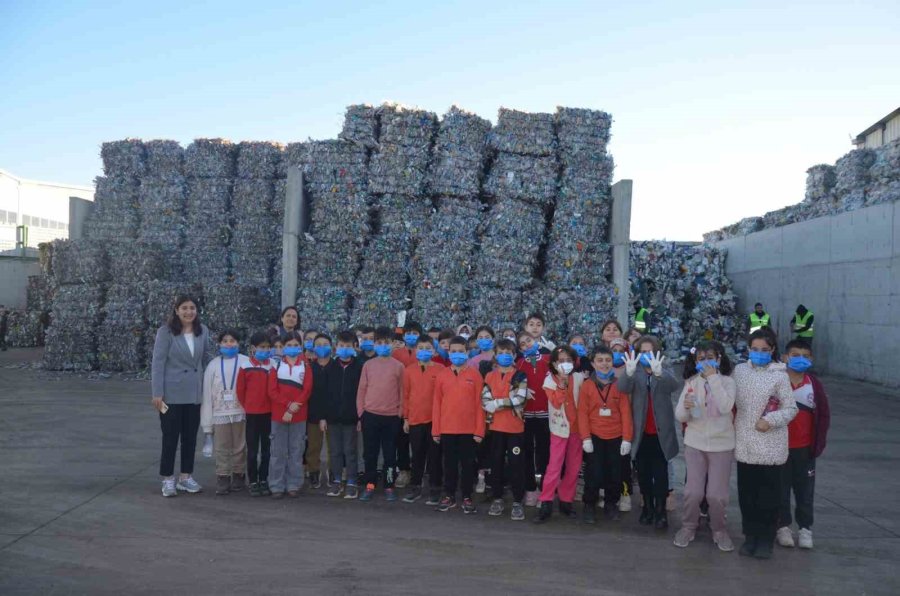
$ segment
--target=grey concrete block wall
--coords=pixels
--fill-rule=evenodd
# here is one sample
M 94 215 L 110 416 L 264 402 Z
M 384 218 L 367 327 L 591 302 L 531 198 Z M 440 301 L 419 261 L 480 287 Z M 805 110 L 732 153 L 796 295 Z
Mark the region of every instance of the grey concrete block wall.
M 900 348 L 900 204 L 883 204 L 859 210 L 797 223 L 719 242 L 717 246 L 727 250 L 726 271 L 734 286 L 740 311 L 747 315 L 755 302 L 762 302 L 772 316 L 782 344 L 791 336 L 790 324 L 797 305 L 803 303 L 816 314 L 816 331 L 814 343 L 818 369 L 834 374 L 900 387 L 900 367 L 896 356 Z

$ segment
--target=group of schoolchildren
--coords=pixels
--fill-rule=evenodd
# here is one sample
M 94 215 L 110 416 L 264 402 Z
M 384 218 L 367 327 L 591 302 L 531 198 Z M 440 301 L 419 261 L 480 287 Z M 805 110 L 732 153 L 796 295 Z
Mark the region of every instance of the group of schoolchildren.
M 667 500 L 671 503 L 672 461 L 679 452 L 678 423 L 684 435 L 686 475 L 681 528 L 675 535 L 675 546 L 688 547 L 705 517 L 720 551 L 735 550 L 725 524 L 732 460 L 738 460 L 738 486 L 745 539 L 741 555 L 770 558 L 774 541 L 792 547 L 790 492 L 794 491 L 800 546 L 812 549 L 813 491 L 816 458 L 823 452 L 829 420 L 828 401 L 820 381 L 808 371 L 812 364 L 811 346 L 799 339 L 789 342 L 781 364 L 773 331 L 765 328 L 750 335 L 750 362 L 733 365 L 719 342 L 707 340 L 692 348 L 684 367 L 685 385 L 675 406 L 670 396 L 679 387 L 656 338 L 610 320 L 601 327 L 601 342 L 590 351 L 580 334 L 558 347 L 544 337 L 544 317 L 531 314 L 520 331 L 463 325 L 455 330 L 425 329 L 411 322 L 401 329 L 362 327 L 336 334 L 279 329 L 280 333 L 256 332 L 250 339 L 249 356 L 239 354 L 237 333 L 225 331 L 218 337 L 220 354 L 206 367 L 200 425 L 212 439 L 219 495 L 248 489 L 251 496 L 297 497 L 304 483 L 325 488 L 329 497 L 372 501 L 380 483 L 386 501 L 398 501 L 397 488 L 406 488 L 403 503 L 424 502 L 442 513 L 458 507 L 466 514 L 477 512 L 473 492 L 490 492 L 489 516 L 504 515 L 506 489 L 511 493 L 510 519 L 525 520 L 525 507 L 537 507 L 534 522 L 547 522 L 555 506 L 562 517 L 578 518 L 574 503 L 579 476 L 584 476 L 582 520 L 595 524 L 599 508 L 610 522 L 631 509 L 632 472 L 636 470 L 641 502 L 640 524 L 668 529 Z M 327 471 L 319 468 L 323 445 L 327 454 Z M 359 474 L 359 435 L 361 430 L 363 473 Z M 283 315 L 300 317 L 290 306 Z

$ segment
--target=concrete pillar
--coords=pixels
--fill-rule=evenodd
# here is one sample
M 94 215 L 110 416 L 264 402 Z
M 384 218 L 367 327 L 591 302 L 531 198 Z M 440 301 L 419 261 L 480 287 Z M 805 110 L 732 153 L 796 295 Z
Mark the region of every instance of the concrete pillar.
M 93 202 L 79 197 L 69 196 L 69 239 L 74 240 L 83 238 L 84 232 L 84 223 L 93 210 L 94 206 Z
M 618 304 L 616 312 L 616 318 L 623 326 L 628 327 L 630 323 L 630 283 L 629 279 L 630 263 L 630 230 L 632 193 L 633 181 L 625 179 L 615 183 L 612 187 L 612 211 L 610 237 L 612 248 L 613 281 L 618 291 Z
M 283 308 L 287 306 L 296 304 L 298 277 L 298 261 L 299 239 L 300 235 L 305 228 L 305 195 L 302 172 L 299 166 L 292 166 L 287 169 L 287 177 L 283 229 L 282 287 L 281 303 Z

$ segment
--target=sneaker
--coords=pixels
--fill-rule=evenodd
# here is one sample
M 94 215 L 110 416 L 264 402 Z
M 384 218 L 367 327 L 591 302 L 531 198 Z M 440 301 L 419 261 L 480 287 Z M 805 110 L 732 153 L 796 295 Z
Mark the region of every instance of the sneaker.
M 359 495 L 358 487 L 355 485 L 348 484 L 345 489 L 344 498 L 350 500 L 357 499 Z
M 385 488 L 385 497 L 386 501 L 391 502 L 395 502 L 398 498 L 394 488 Z
M 476 506 L 471 498 L 464 498 L 462 508 L 464 514 L 473 514 L 477 512 Z
M 778 529 L 776 533 L 776 539 L 779 545 L 786 548 L 793 548 L 795 545 L 790 527 L 785 526 Z
M 421 487 L 414 486 L 409 488 L 406 494 L 403 499 L 403 503 L 414 503 L 419 500 L 422 496 L 422 491 Z
M 682 548 L 686 548 L 695 538 L 695 530 L 687 528 L 681 528 L 676 534 L 674 538 L 673 544 L 678 547 Z
M 331 497 L 340 497 L 344 491 L 342 483 L 338 482 L 331 485 L 326 493 L 326 496 Z
M 198 493 L 202 491 L 202 487 L 190 476 L 186 477 L 188 478 L 179 479 L 176 484 L 176 489 L 179 491 L 183 491 L 192 494 Z
M 668 511 L 674 511 L 676 508 L 676 500 L 674 491 L 669 491 L 666 499 L 665 510 Z
M 231 480 L 231 476 L 217 476 L 217 478 L 215 494 L 221 496 L 230 494 Z
M 366 487 L 363 493 L 359 497 L 359 501 L 364 502 L 368 502 L 372 500 L 375 492 L 375 488 L 374 484 L 370 483 L 366 485 Z
M 592 525 L 596 523 L 596 504 L 585 504 L 583 507 L 582 520 L 584 524 Z
M 565 517 L 571 519 L 575 519 L 578 517 L 573 505 L 573 503 L 569 502 L 560 501 L 558 506 L 560 514 Z
M 166 479 L 162 480 L 162 496 L 167 497 L 173 497 L 177 496 L 176 483 L 174 478 L 170 479 Z
M 552 515 L 552 501 L 544 501 L 546 502 L 541 502 L 537 517 L 536 516 L 533 520 L 534 523 L 538 524 L 546 522 Z
M 758 540 L 757 542 L 756 549 L 753 554 L 754 557 L 758 559 L 770 559 L 773 554 L 773 543 L 768 540 Z
M 405 470 L 401 470 L 397 475 L 394 485 L 397 488 L 404 488 L 408 486 L 410 479 L 410 472 Z
M 523 503 L 519 502 L 514 502 L 512 505 L 511 513 L 510 517 L 512 521 L 524 521 L 526 518 Z
M 479 471 L 475 488 L 475 492 L 479 494 L 483 494 L 485 492 L 486 488 L 485 476 L 485 472 L 483 471 Z
M 489 516 L 499 516 L 504 513 L 505 505 L 503 499 L 494 499 L 491 504 L 488 513 Z
M 529 507 L 536 507 L 540 504 L 539 497 L 539 492 L 535 490 L 536 491 L 527 491 L 525 495 L 525 499 L 524 504 Z
M 258 482 L 254 482 L 249 484 L 249 493 L 251 497 L 256 497 L 263 496 Z
M 800 528 L 798 535 L 798 544 L 799 548 L 804 549 L 813 549 L 813 539 L 811 530 L 804 528 Z
M 309 485 L 313 489 L 317 489 L 321 488 L 321 472 L 310 472 L 308 476 Z
M 241 492 L 245 488 L 246 484 L 245 475 L 243 474 L 233 474 L 231 478 L 231 483 L 230 492 Z
M 446 512 L 456 507 L 457 505 L 455 498 L 448 496 L 446 496 L 441 499 L 436 511 L 442 512 Z
M 742 546 L 739 551 L 740 556 L 753 557 L 757 548 L 757 538 L 752 536 L 747 536 Z
M 630 496 L 626 495 L 622 495 L 619 500 L 618 504 L 618 508 L 619 512 L 626 513 L 632 511 L 632 504 Z
M 259 482 L 260 491 L 263 496 L 272 496 L 272 492 L 267 481 L 264 480 Z
M 726 552 L 730 552 L 734 550 L 734 545 L 732 540 L 729 534 L 725 531 L 714 532 L 713 539 L 714 542 L 721 551 Z
M 431 492 L 425 503 L 426 506 L 436 506 L 440 504 L 441 500 L 439 492 Z

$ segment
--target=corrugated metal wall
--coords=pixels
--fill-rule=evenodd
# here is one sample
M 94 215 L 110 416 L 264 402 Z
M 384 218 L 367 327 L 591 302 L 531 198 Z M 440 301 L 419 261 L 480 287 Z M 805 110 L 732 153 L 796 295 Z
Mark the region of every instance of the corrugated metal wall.
M 886 127 L 884 133 L 883 143 L 888 143 L 898 139 L 900 139 L 900 114 L 886 123 Z

